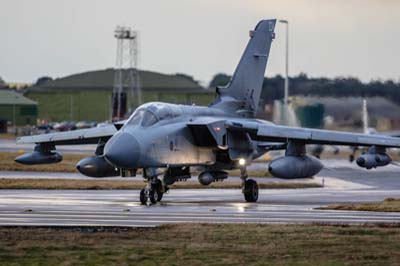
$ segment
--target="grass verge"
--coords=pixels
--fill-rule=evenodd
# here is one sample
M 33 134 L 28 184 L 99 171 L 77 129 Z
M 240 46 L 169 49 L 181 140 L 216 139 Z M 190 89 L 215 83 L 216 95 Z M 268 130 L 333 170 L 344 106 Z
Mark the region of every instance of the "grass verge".
M 14 140 L 19 136 L 14 135 L 16 134 L 8 133 L 0 133 L 0 139 Z
M 143 181 L 110 180 L 92 179 L 94 180 L 71 179 L 22 179 L 4 178 L 0 180 L 0 189 L 95 189 L 99 190 L 112 189 L 142 189 L 145 184 Z M 208 186 L 204 186 L 196 182 L 178 182 L 170 187 L 174 189 L 199 189 L 214 188 L 237 189 L 241 188 L 241 182 L 218 182 L 212 183 Z M 322 187 L 319 183 L 282 182 L 281 182 L 259 182 L 259 188 L 264 189 L 284 189 L 307 188 L 311 188 Z
M 339 204 L 329 205 L 324 207 L 320 207 L 317 209 L 336 210 L 342 210 L 363 211 L 369 211 L 390 212 L 400 212 L 400 199 L 388 198 L 381 202 L 368 203 L 352 204 Z
M 296 225 L 219 224 L 181 224 L 177 225 L 167 225 L 154 228 L 49 228 L 27 227 L 0 227 L 0 265 L 165 265 L 270 265 L 375 265 L 397 265 L 400 260 L 400 229 L 395 226 L 372 226 Z

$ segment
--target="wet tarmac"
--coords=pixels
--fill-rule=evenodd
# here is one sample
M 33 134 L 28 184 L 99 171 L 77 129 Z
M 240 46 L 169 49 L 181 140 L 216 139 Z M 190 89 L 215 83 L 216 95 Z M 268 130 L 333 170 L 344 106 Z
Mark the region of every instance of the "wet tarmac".
M 309 223 L 316 222 L 339 223 L 400 223 L 400 213 L 337 211 L 318 210 L 314 208 L 335 203 L 351 203 L 379 201 L 389 197 L 400 198 L 400 174 L 397 168 L 381 169 L 373 171 L 368 171 L 351 167 L 338 167 L 334 170 L 323 170 L 319 176 L 315 178 L 312 182 L 324 182 L 326 186 L 322 188 L 294 189 L 271 189 L 261 190 L 258 203 L 246 203 L 240 189 L 180 189 L 172 190 L 165 195 L 162 202 L 151 206 L 143 206 L 138 203 L 139 195 L 139 190 L 0 190 L 0 225 L 37 225 L 70 226 L 96 225 L 101 226 L 156 226 L 161 224 L 193 222 L 222 223 Z M 4 172 L 0 172 L 0 177 L 7 177 Z M 68 177 L 75 174 L 64 174 Z

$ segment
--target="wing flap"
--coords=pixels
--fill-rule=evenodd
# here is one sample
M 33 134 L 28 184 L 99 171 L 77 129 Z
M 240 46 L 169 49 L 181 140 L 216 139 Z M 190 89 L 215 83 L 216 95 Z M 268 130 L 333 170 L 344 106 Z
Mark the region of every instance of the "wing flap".
M 311 140 L 320 141 L 337 141 L 345 143 L 355 143 L 359 142 L 358 140 L 358 136 L 351 134 L 342 132 L 332 131 L 317 131 L 313 130 L 310 132 L 311 136 Z M 335 135 L 333 137 L 332 133 L 333 134 Z
M 294 130 L 290 131 L 290 132 L 284 128 L 279 126 L 259 126 L 259 127 L 257 131 L 257 136 L 266 136 L 274 138 L 282 139 L 283 140 L 291 138 L 294 138 L 303 140 L 307 140 L 312 138 L 312 136 L 311 132 L 308 132 L 300 128 L 294 128 Z

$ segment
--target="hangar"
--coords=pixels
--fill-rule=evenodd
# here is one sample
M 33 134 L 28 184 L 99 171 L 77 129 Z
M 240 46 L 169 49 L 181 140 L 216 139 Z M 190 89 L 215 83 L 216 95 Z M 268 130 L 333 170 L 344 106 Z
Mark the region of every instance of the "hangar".
M 36 102 L 25 97 L 21 94 L 13 90 L 7 89 L 0 89 L 0 131 L 6 131 L 7 124 L 8 122 L 13 125 L 20 126 L 32 125 L 36 125 L 38 111 Z
M 24 95 L 33 100 L 38 102 L 39 118 L 50 121 L 61 121 L 65 120 L 78 121 L 86 120 L 89 121 L 101 121 L 110 120 L 111 116 L 111 108 L 114 77 L 115 70 L 111 68 L 110 69 L 90 71 L 76 74 L 48 81 L 41 84 L 28 87 Z M 171 75 L 148 71 L 140 70 L 139 74 L 142 91 L 142 98 L 143 102 L 156 101 L 161 101 L 175 103 L 204 105 L 209 103 L 215 96 L 215 92 L 204 89 L 202 86 L 191 77 L 183 74 L 177 74 Z

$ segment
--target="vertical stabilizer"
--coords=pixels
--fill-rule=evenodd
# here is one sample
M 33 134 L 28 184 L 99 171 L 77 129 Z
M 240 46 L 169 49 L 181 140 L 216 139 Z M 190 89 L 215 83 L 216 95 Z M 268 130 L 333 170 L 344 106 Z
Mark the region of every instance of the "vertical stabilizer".
M 268 60 L 271 44 L 275 36 L 274 30 L 276 22 L 275 18 L 272 20 L 263 20 L 259 22 L 253 31 L 250 31 L 250 39 L 229 84 L 225 87 L 218 87 L 217 90 L 218 96 L 210 106 L 223 109 L 230 112 L 234 112 L 240 116 L 245 117 L 254 117 L 257 111 L 266 69 L 266 65 Z

